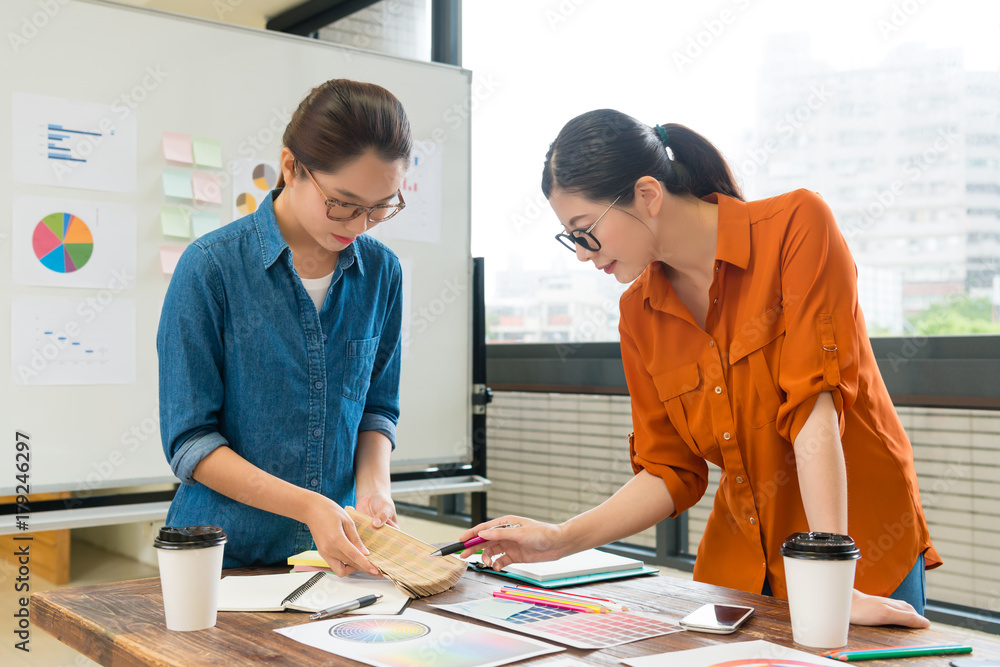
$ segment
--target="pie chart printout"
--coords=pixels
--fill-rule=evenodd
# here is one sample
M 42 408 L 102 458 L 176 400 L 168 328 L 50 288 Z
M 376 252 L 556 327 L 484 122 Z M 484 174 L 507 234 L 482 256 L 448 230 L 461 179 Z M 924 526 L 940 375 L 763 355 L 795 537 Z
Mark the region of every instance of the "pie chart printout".
M 239 212 L 244 215 L 248 215 L 256 210 L 257 203 L 253 195 L 246 193 L 240 193 L 236 200 L 236 207 Z
M 267 164 L 259 164 L 254 167 L 252 174 L 254 183 L 261 191 L 270 191 L 276 184 L 277 179 L 275 169 Z
M 92 233 L 85 222 L 71 213 L 57 212 L 45 216 L 35 227 L 32 239 L 34 253 L 43 266 L 54 272 L 61 273 L 72 273 L 86 265 L 92 254 L 94 245 Z

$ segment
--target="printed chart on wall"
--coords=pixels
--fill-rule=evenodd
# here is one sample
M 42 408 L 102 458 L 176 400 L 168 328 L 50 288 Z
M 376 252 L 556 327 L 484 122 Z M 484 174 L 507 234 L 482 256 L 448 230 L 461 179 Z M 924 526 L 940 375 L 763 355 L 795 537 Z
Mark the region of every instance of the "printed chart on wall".
M 12 176 L 17 182 L 51 186 L 119 192 L 133 192 L 136 187 L 137 124 L 136 119 L 137 111 L 118 103 L 110 105 L 16 92 L 12 96 Z
M 13 203 L 12 227 L 13 255 L 11 265 L 15 283 L 25 285 L 109 289 L 117 292 L 134 287 L 136 275 L 136 217 L 134 209 L 127 205 L 87 201 L 36 197 L 15 197 Z
M 761 640 L 735 642 L 699 648 L 628 659 L 621 661 L 631 667 L 658 667 L 667 663 L 673 667 L 833 667 L 844 663 L 814 655 Z
M 98 295 L 78 298 L 62 297 L 17 297 L 12 301 L 11 334 L 11 357 L 12 380 L 15 385 L 76 385 L 127 384 L 135 382 L 136 335 L 135 302 L 115 295 L 109 290 L 102 290 Z
M 390 220 L 376 227 L 375 237 L 380 235 L 386 238 L 438 244 L 441 240 L 442 214 L 442 161 L 443 145 L 426 142 L 417 142 L 413 162 L 400 187 L 405 206 L 404 210 Z
M 260 204 L 264 196 L 276 186 L 279 169 L 279 164 L 275 161 L 235 159 L 232 162 L 233 186 L 233 220 L 239 219 L 254 212 Z
M 275 631 L 294 640 L 344 657 L 380 667 L 411 667 L 418 664 L 432 664 L 438 667 L 491 667 L 564 650 L 529 638 L 476 626 L 457 620 L 409 609 L 396 616 L 371 616 L 353 619 L 335 619 L 303 624 Z

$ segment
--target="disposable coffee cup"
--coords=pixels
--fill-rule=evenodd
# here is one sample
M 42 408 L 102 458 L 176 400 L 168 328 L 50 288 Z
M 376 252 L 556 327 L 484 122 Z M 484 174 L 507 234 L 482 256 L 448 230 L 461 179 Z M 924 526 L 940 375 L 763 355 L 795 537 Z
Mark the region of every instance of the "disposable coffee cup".
M 167 629 L 177 631 L 195 631 L 212 627 L 216 624 L 219 586 L 221 575 L 224 546 L 227 539 L 221 528 L 212 526 L 193 526 L 189 527 L 163 527 L 153 542 L 157 552 Z
M 796 643 L 813 648 L 837 648 L 847 645 L 856 562 L 861 553 L 848 535 L 817 532 L 791 534 L 780 547 L 784 563 L 793 638 Z

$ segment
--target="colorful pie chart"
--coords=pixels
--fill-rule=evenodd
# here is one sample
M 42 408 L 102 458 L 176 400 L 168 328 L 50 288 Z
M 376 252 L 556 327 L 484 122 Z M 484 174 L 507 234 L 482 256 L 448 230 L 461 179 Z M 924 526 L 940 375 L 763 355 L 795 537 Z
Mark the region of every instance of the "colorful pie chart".
M 70 273 L 81 269 L 89 260 L 93 251 L 93 237 L 89 228 L 81 219 L 70 213 L 59 212 L 47 215 L 36 226 L 33 235 L 33 249 L 38 259 L 46 268 L 59 273 Z
M 265 164 L 258 164 L 253 168 L 252 176 L 254 183 L 259 189 L 267 191 L 271 190 L 276 183 L 276 171 L 271 165 Z
M 236 206 L 238 211 L 244 215 L 248 215 L 256 210 L 257 206 L 257 203 L 254 197 L 248 193 L 240 193 L 236 199 Z

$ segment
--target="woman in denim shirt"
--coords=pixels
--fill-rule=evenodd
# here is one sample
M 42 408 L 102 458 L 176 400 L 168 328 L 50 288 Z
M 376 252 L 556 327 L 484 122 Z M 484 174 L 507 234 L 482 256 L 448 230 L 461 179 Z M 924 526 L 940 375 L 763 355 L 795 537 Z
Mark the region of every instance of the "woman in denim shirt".
M 279 184 L 253 213 L 191 243 L 177 265 L 164 302 L 157 335 L 162 442 L 173 471 L 183 483 L 170 506 L 167 525 L 219 525 L 228 533 L 224 567 L 283 562 L 292 553 L 315 547 L 339 576 L 359 568 L 376 574 L 344 505 L 353 505 L 373 518 L 374 527 L 397 522 L 390 494 L 389 463 L 399 411 L 401 269 L 395 253 L 363 232 L 395 215 L 404 205 L 400 186 L 409 163 L 412 139 L 407 117 L 398 99 L 378 85 L 333 79 L 313 89 L 296 110 L 284 134 Z

